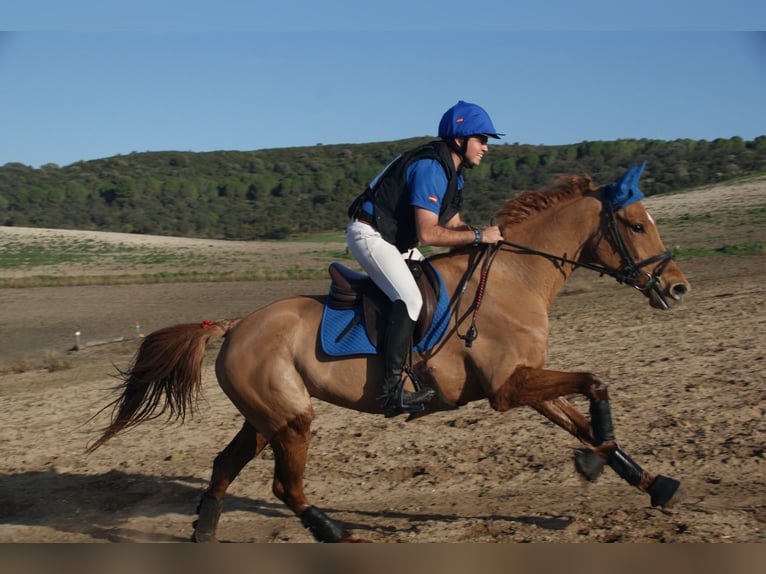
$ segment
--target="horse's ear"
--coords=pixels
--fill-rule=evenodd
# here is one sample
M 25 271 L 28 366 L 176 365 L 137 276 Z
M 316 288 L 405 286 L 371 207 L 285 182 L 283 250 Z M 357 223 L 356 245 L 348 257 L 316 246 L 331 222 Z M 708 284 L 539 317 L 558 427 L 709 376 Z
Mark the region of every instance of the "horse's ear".
M 629 182 L 628 188 L 638 190 L 638 183 L 648 161 L 644 160 L 640 167 L 634 164 L 631 169 L 632 173 L 632 176 Z
M 637 184 L 646 166 L 648 160 L 644 160 L 641 165 L 636 176 L 636 184 Z
M 634 164 L 615 182 L 604 187 L 602 193 L 602 197 L 606 200 L 610 202 L 615 210 L 621 209 L 644 198 L 644 196 L 639 188 L 638 183 L 646 165 L 646 159 L 640 166 Z

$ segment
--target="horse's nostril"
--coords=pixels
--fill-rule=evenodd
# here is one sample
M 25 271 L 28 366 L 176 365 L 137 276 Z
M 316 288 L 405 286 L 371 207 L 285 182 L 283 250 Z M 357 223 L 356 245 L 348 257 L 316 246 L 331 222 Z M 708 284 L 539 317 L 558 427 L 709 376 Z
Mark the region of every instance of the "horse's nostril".
M 689 290 L 688 284 L 683 283 L 678 283 L 671 286 L 670 291 L 671 295 L 676 299 L 682 298 Z

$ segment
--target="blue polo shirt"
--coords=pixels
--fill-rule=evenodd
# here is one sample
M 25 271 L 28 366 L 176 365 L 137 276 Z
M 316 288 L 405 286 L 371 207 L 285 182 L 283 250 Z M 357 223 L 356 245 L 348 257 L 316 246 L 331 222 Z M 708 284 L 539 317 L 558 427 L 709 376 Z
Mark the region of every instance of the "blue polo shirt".
M 407 184 L 411 194 L 411 205 L 439 214 L 443 200 L 448 188 L 447 176 L 440 162 L 434 159 L 421 159 L 411 164 L 407 170 Z M 462 174 L 458 175 L 457 189 L 462 190 L 464 182 Z

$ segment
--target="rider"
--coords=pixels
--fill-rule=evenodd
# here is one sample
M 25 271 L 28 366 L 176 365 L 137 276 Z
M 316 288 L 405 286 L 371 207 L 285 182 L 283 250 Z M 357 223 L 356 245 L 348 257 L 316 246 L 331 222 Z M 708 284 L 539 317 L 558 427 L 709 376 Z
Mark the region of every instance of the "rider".
M 495 244 L 503 238 L 499 229 L 494 225 L 481 229 L 468 226 L 460 217 L 463 183 L 463 169 L 479 165 L 488 148 L 489 137 L 499 139 L 503 134 L 497 133 L 487 112 L 476 104 L 460 101 L 443 113 L 438 130 L 438 139 L 401 154 L 380 172 L 349 208 L 350 221 L 346 232 L 349 251 L 372 280 L 392 302 L 381 347 L 384 363 L 383 393 L 379 398 L 387 418 L 403 412 L 418 411 L 435 396 L 435 391 L 429 387 L 414 391 L 402 390 L 405 380 L 402 375 L 405 360 L 411 347 L 413 333 L 422 305 L 422 299 L 415 280 L 406 263 L 406 259 L 424 259 L 417 248 L 417 244 L 447 247 L 484 243 Z

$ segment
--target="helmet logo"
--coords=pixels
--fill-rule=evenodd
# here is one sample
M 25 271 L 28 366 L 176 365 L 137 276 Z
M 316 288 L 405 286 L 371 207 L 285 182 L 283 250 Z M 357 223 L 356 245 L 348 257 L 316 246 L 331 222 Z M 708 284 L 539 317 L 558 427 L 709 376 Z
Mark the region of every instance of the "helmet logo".
M 464 118 L 460 117 L 456 119 L 456 123 L 459 124 L 463 123 L 464 122 Z

